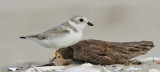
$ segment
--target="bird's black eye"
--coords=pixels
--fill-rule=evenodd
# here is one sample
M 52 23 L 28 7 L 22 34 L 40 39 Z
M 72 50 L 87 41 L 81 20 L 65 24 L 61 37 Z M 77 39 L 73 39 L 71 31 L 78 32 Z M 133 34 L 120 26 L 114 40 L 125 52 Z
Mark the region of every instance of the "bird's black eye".
M 84 22 L 83 21 L 82 17 L 81 19 L 79 19 L 80 22 Z

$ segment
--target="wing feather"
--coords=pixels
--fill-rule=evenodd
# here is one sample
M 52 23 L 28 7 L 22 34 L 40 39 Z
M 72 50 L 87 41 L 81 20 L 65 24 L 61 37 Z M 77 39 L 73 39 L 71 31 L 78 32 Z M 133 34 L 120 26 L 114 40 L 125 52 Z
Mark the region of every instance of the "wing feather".
M 65 35 L 65 34 L 69 33 L 68 27 L 65 25 L 60 25 L 58 26 L 53 28 L 46 31 L 42 33 L 38 34 L 37 39 L 41 40 L 49 38 L 54 38 Z

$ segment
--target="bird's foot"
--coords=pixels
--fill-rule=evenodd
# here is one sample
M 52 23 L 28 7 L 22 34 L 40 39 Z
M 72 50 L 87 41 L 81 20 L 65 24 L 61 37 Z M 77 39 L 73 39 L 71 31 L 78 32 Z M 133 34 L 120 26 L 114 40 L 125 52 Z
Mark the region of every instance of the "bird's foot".
M 70 61 L 66 61 L 62 63 L 64 64 L 62 65 L 68 65 L 72 63 Z

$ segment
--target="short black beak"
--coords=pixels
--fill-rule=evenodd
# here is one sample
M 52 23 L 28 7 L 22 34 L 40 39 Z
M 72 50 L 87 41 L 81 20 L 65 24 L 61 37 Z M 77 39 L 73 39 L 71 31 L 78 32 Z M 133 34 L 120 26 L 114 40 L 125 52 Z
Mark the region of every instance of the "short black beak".
M 87 24 L 90 26 L 94 26 L 92 23 L 88 22 Z

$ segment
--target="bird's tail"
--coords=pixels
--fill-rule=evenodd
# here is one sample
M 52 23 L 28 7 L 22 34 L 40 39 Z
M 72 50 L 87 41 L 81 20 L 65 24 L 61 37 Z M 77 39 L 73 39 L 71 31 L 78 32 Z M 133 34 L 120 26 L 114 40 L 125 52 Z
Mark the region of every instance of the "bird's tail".
M 27 36 L 22 36 L 18 38 L 25 39 L 33 40 L 37 39 L 37 35 L 31 35 Z
M 23 37 L 19 37 L 22 39 L 28 39 L 24 36 L 21 36 Z

